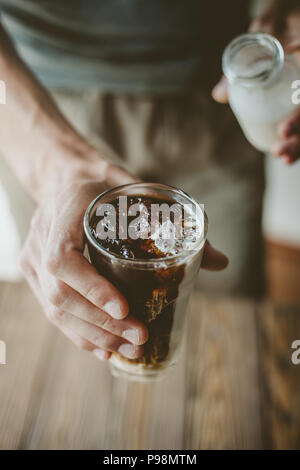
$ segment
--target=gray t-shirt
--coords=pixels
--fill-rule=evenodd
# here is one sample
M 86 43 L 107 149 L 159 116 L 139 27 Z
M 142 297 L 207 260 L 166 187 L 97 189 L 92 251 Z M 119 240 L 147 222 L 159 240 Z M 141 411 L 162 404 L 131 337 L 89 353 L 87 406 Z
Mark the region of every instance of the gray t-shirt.
M 210 0 L 60 0 L 0 0 L 1 21 L 13 40 L 21 56 L 45 85 L 49 87 L 79 89 L 92 87 L 111 92 L 142 94 L 185 92 L 198 85 L 203 73 L 207 56 L 214 54 L 220 62 L 220 51 L 226 41 L 245 28 L 247 13 L 247 1 L 233 0 Z M 234 19 L 231 12 L 225 19 L 224 15 L 230 8 L 234 10 Z

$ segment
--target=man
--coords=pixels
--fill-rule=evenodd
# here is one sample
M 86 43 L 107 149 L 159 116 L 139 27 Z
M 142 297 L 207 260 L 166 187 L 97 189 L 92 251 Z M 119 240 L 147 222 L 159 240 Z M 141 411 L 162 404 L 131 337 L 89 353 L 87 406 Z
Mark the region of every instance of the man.
M 166 0 L 98 0 L 65 2 L 40 0 L 0 0 L 2 25 L 0 43 L 0 77 L 7 85 L 7 104 L 0 107 L 1 119 L 0 133 L 1 151 L 12 169 L 37 204 L 23 252 L 22 265 L 25 275 L 50 320 L 76 344 L 95 353 L 101 359 L 108 359 L 112 351 L 118 351 L 129 358 L 138 357 L 147 338 L 146 328 L 128 314 L 129 307 L 124 297 L 108 281 L 101 277 L 82 255 L 84 244 L 82 225 L 83 214 L 90 201 L 105 188 L 131 182 L 136 177 L 146 180 L 165 182 L 184 189 L 205 204 L 210 218 L 210 239 L 231 257 L 230 267 L 223 273 L 213 274 L 202 272 L 199 283 L 207 290 L 257 294 L 261 286 L 260 225 L 263 185 L 263 157 L 246 142 L 228 107 L 221 107 L 210 98 L 210 90 L 218 75 L 221 52 L 231 38 L 246 30 L 248 21 L 247 3 L 236 0 L 213 2 Z M 202 267 L 214 271 L 226 268 L 227 258 L 207 243 Z M 222 83 L 214 93 L 220 101 L 226 100 L 226 89 Z M 284 128 L 279 146 L 287 142 Z M 289 153 L 291 159 L 297 154 L 294 141 L 293 153 Z M 274 22 L 270 13 L 268 25 Z

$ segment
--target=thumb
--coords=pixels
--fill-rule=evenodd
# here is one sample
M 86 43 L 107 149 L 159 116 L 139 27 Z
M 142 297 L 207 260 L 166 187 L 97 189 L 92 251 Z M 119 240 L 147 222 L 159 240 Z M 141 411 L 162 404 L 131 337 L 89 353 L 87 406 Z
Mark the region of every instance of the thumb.
M 227 78 L 223 75 L 221 79 L 212 90 L 212 96 L 214 100 L 220 103 L 224 104 L 228 103 L 228 83 Z

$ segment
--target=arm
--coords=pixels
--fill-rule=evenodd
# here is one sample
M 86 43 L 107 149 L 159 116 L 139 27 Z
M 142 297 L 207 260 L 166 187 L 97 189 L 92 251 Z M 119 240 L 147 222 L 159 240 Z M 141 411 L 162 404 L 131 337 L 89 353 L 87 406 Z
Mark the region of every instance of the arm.
M 107 170 L 107 164 L 97 151 L 73 129 L 57 108 L 50 95 L 39 83 L 18 56 L 11 42 L 4 29 L 0 25 L 0 62 L 1 78 L 6 84 L 7 99 L 5 105 L 0 106 L 0 133 L 1 151 L 20 180 L 35 200 L 39 199 L 47 187 L 58 177 L 62 180 L 72 178 L 88 171 L 87 177 L 100 178 Z M 83 164 L 88 161 L 88 166 Z
M 112 351 L 117 351 L 129 358 L 137 358 L 142 352 L 142 346 L 147 340 L 147 328 L 130 315 L 127 301 L 115 287 L 99 274 L 83 255 L 84 241 L 82 222 L 84 213 L 91 200 L 106 188 L 135 181 L 128 173 L 110 163 L 80 135 L 75 131 L 59 111 L 48 92 L 41 86 L 18 56 L 5 31 L 0 29 L 0 61 L 1 79 L 5 81 L 7 90 L 7 105 L 0 105 L 0 133 L 1 151 L 22 183 L 38 204 L 23 251 L 21 263 L 24 274 L 40 302 L 48 319 L 76 344 L 95 353 L 99 359 L 108 359 Z M 205 268 L 215 270 L 222 269 L 227 263 L 226 257 L 207 245 L 203 263 Z
M 141 345 L 147 338 L 147 332 L 144 326 L 128 316 L 128 305 L 126 299 L 87 262 L 83 256 L 84 240 L 81 226 L 84 211 L 91 200 L 108 186 L 122 184 L 132 181 L 132 177 L 120 169 L 111 165 L 85 140 L 73 129 L 58 109 L 49 94 L 39 83 L 18 56 L 7 34 L 0 28 L 0 62 L 1 78 L 6 84 L 6 105 L 0 105 L 0 133 L 1 151 L 21 182 L 38 204 L 23 251 L 21 264 L 26 277 L 43 307 L 48 318 L 77 344 L 87 349 L 97 351 L 98 357 L 109 358 L 110 351 L 123 349 L 124 354 L 130 357 L 137 357 L 142 351 Z M 125 330 L 136 331 L 135 337 L 131 337 L 131 341 L 126 340 Z M 123 320 L 118 322 L 114 317 Z

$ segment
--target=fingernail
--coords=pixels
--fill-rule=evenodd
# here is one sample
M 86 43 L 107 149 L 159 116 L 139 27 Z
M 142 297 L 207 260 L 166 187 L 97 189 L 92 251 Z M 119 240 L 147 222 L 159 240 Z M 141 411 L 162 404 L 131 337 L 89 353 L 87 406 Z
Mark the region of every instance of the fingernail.
M 103 361 L 107 359 L 108 358 L 107 356 L 107 352 L 101 349 L 94 349 L 93 352 L 94 355 L 99 359 Z
M 116 319 L 122 319 L 123 317 L 121 309 L 119 302 L 113 301 L 109 301 L 104 305 L 103 309 L 105 312 L 111 316 Z
M 138 331 L 134 329 L 129 329 L 124 331 L 123 330 L 122 336 L 126 339 L 132 343 L 136 344 L 136 345 L 140 344 L 140 336 Z
M 129 358 L 131 358 L 135 357 L 135 347 L 127 343 L 122 343 L 124 344 L 121 344 L 118 350 L 121 354 Z

